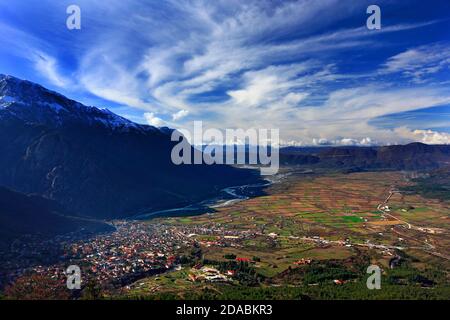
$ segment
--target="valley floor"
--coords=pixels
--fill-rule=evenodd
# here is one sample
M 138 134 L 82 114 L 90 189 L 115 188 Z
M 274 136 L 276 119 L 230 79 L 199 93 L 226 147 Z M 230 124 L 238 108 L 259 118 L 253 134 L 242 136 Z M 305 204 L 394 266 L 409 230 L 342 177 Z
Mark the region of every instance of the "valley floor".
M 41 276 L 56 279 L 55 286 L 65 286 L 63 268 L 69 264 L 79 264 L 87 277 L 85 288 L 76 295 L 83 298 L 159 299 L 450 299 L 449 263 L 450 232 L 450 201 L 429 199 L 406 190 L 413 184 L 407 172 L 371 172 L 344 174 L 339 173 L 315 174 L 291 169 L 282 174 L 283 179 L 267 188 L 265 195 L 238 202 L 229 206 L 215 208 L 215 212 L 202 215 L 159 218 L 141 222 L 116 222 L 117 232 L 65 245 L 66 259 L 56 266 L 34 268 L 25 277 Z M 369 290 L 366 286 L 368 265 L 377 265 L 382 269 L 381 290 Z M 20 283 L 12 286 L 6 292 L 8 298 L 23 298 Z
M 272 185 L 265 196 L 250 199 L 225 208 L 218 209 L 216 213 L 193 217 L 168 218 L 149 222 L 182 227 L 196 227 L 190 236 L 198 245 L 197 252 L 187 254 L 190 264 L 186 264 L 177 272 L 141 280 L 123 291 L 126 297 L 161 297 L 182 298 L 227 297 L 243 289 L 253 291 L 248 297 L 260 297 L 261 292 L 267 292 L 268 297 L 298 298 L 298 294 L 312 298 L 432 298 L 450 298 L 449 292 L 450 202 L 424 198 L 418 195 L 400 191 L 411 184 L 408 173 L 398 172 L 378 172 L 343 174 L 309 175 L 293 172 L 281 183 Z M 370 265 L 377 265 L 383 270 L 382 289 L 380 294 L 366 288 L 366 268 Z M 287 296 L 281 292 L 288 286 L 293 293 Z

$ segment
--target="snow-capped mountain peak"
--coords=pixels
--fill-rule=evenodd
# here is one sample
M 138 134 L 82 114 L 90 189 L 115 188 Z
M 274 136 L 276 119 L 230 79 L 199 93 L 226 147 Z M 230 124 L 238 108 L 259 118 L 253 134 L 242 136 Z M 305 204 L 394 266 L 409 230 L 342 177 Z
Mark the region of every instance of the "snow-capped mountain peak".
M 29 81 L 23 80 L 7 75 L 0 75 L 0 117 L 10 116 L 28 123 L 56 126 L 66 123 L 75 123 L 96 126 L 103 126 L 115 130 L 127 131 L 132 129 L 142 131 L 158 131 L 158 129 L 150 126 L 137 124 L 108 110 L 84 105 L 76 101 L 70 99 L 56 92 L 47 89 L 39 85 Z

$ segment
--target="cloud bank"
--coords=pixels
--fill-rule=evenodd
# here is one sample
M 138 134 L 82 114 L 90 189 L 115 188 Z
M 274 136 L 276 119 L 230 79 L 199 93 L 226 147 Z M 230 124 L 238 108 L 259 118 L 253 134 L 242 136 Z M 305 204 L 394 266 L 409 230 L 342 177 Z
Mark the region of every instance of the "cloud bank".
M 449 77 L 450 55 L 450 39 L 438 35 L 443 22 L 431 14 L 413 22 L 406 19 L 391 20 L 376 31 L 367 30 L 365 26 L 367 2 L 328 0 L 265 1 L 203 0 L 194 1 L 170 0 L 154 2 L 113 0 L 106 3 L 79 2 L 82 12 L 82 29 L 77 34 L 61 29 L 59 12 L 66 9 L 53 1 L 39 2 L 49 10 L 39 12 L 41 24 L 33 29 L 10 20 L 1 22 L 16 35 L 15 39 L 0 35 L 0 43 L 8 44 L 15 56 L 24 58 L 51 84 L 64 90 L 98 97 L 106 104 L 111 103 L 139 114 L 142 121 L 154 126 L 170 125 L 179 128 L 188 128 L 193 120 L 202 120 L 206 127 L 225 128 L 278 128 L 285 145 L 364 145 L 402 143 L 413 141 L 432 143 L 448 143 L 448 134 L 428 127 L 375 126 L 370 120 L 450 103 Z M 10 12 L 33 12 L 37 2 L 32 5 L 2 4 L 0 8 Z M 401 13 L 401 2 L 379 1 L 384 15 L 389 8 Z M 424 31 L 435 34 L 432 40 L 416 35 Z

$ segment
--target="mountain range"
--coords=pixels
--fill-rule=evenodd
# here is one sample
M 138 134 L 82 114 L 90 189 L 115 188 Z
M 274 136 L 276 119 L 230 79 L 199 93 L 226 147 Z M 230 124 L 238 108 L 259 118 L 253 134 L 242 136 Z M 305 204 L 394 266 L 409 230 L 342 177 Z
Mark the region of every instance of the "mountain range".
M 138 124 L 121 117 L 106 109 L 86 106 L 37 84 L 0 74 L 0 240 L 17 234 L 44 233 L 51 235 L 85 228 L 89 230 L 107 230 L 108 226 L 97 220 L 106 219 L 125 218 L 154 211 L 183 206 L 215 196 L 226 187 L 259 182 L 260 178 L 256 170 L 240 169 L 224 165 L 174 165 L 171 160 L 171 150 L 178 142 L 171 141 L 171 129 Z M 450 164 L 450 146 L 439 146 L 414 143 L 403 146 L 365 147 L 285 148 L 280 150 L 280 164 L 351 170 L 418 170 L 439 168 Z M 192 148 L 192 153 L 202 151 Z
M 151 126 L 137 124 L 115 114 L 108 110 L 84 105 L 34 83 L 10 76 L 0 75 L 0 186 L 25 194 L 34 194 L 55 201 L 68 210 L 82 216 L 113 219 L 127 217 L 143 212 L 184 205 L 210 197 L 226 187 L 253 182 L 259 179 L 254 170 L 245 170 L 216 165 L 173 165 L 170 157 L 172 148 L 177 143 L 170 140 L 171 130 L 165 128 L 159 129 Z
M 312 148 L 292 147 L 282 148 L 280 151 L 280 163 L 283 165 L 312 165 L 317 167 L 326 168 L 360 170 L 428 170 L 440 168 L 450 165 L 450 145 L 431 145 L 416 142 L 405 145 L 377 146 L 367 147 L 348 147 L 344 146 L 340 147 L 320 147 Z

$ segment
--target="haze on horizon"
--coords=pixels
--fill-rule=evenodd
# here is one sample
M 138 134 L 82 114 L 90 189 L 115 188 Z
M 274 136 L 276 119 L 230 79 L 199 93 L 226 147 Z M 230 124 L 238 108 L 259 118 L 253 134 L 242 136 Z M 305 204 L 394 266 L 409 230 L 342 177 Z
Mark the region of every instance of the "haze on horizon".
M 0 0 L 0 72 L 36 82 L 84 103 L 109 109 L 138 123 L 177 128 L 189 128 L 193 121 L 202 120 L 207 128 L 279 128 L 283 145 L 363 145 L 405 143 L 415 141 L 437 144 L 450 144 L 450 26 L 448 1 L 367 1 L 309 0 L 287 1 L 268 0 L 238 1 L 193 1 L 171 0 L 162 1 L 114 0 L 98 3 L 82 0 L 75 3 L 81 8 L 82 30 L 67 30 L 66 25 L 66 7 L 73 3 L 69 1 L 34 0 L 23 2 Z M 373 3 L 381 7 L 382 30 L 367 30 L 366 25 L 366 8 Z

